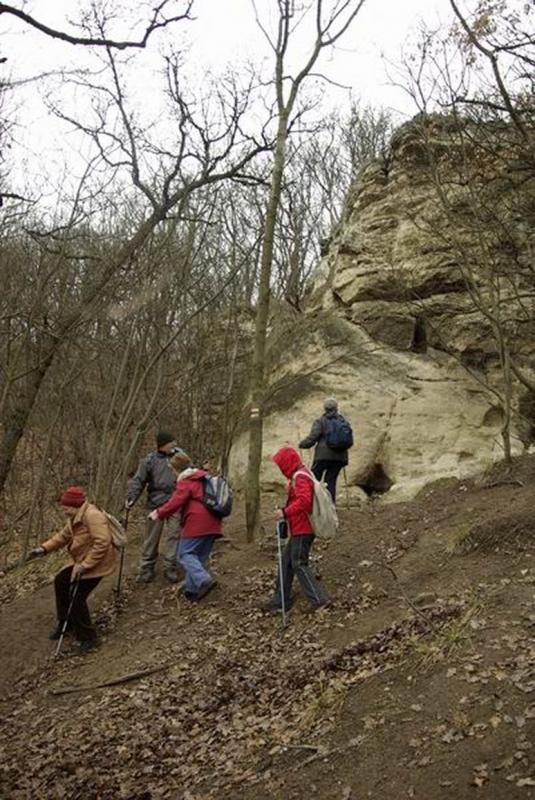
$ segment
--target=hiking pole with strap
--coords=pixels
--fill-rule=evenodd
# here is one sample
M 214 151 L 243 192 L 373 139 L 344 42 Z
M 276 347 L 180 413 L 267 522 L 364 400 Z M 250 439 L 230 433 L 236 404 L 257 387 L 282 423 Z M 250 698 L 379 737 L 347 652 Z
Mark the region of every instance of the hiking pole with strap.
M 286 600 L 284 592 L 284 582 L 282 556 L 282 548 L 281 539 L 285 537 L 286 524 L 287 524 L 285 520 L 279 520 L 276 525 L 276 533 L 278 548 L 279 581 L 281 601 L 282 617 L 282 627 L 286 628 Z
M 121 547 L 119 570 L 116 586 L 114 588 L 116 599 L 120 598 L 121 587 L 123 568 L 124 564 L 125 546 Z M 131 509 L 127 508 L 125 514 L 124 522 L 123 524 L 125 536 L 126 536 L 128 527 L 129 515 L 130 510 Z
M 66 618 L 63 623 L 59 640 L 55 651 L 54 658 L 57 658 L 60 652 L 72 611 L 73 606 L 75 601 L 80 581 L 80 577 L 78 575 L 69 587 L 70 601 Z

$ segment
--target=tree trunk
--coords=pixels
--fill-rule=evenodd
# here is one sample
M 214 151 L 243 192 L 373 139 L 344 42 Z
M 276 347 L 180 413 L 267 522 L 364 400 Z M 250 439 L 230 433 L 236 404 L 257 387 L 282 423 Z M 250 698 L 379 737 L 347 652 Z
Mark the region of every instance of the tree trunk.
M 281 113 L 279 119 L 269 199 L 265 219 L 261 261 L 260 280 L 256 316 L 254 350 L 251 377 L 251 404 L 249 434 L 248 466 L 246 484 L 246 511 L 247 541 L 252 541 L 260 529 L 260 470 L 262 454 L 262 447 L 265 381 L 265 365 L 267 330 L 269 315 L 271 291 L 270 285 L 272 268 L 274 235 L 278 209 L 280 202 L 282 179 L 284 168 L 288 127 L 288 113 Z
M 3 422 L 3 433 L 0 443 L 0 494 L 2 493 L 10 473 L 11 468 L 19 442 L 24 433 L 42 383 L 53 361 L 58 344 L 54 342 L 50 347 L 46 355 L 39 365 L 28 377 L 25 391 L 21 393 L 10 409 L 6 410 Z

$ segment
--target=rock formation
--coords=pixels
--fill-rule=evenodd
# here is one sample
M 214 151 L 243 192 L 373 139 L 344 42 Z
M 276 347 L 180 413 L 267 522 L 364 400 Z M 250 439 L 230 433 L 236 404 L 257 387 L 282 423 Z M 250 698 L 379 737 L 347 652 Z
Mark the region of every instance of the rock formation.
M 502 429 L 509 399 L 501 341 L 530 381 L 535 341 L 532 222 L 535 217 L 534 173 L 520 189 L 507 154 L 483 163 L 466 127 L 442 116 L 409 122 L 396 133 L 388 157 L 365 168 L 350 193 L 345 214 L 318 268 L 307 312 L 275 326 L 271 343 L 270 386 L 265 423 L 263 487 L 268 490 L 278 478 L 268 456 L 286 440 L 295 445 L 320 413 L 325 395 L 335 395 L 357 432 L 347 472 L 348 500 L 355 503 L 376 492 L 388 500 L 411 499 L 424 485 L 441 477 L 468 477 L 504 456 Z M 522 452 L 534 437 L 533 396 L 519 383 L 509 396 L 513 411 L 525 408 L 524 417 L 512 414 L 510 442 L 513 455 Z M 238 482 L 246 467 L 246 435 L 241 435 L 232 450 L 232 470 Z

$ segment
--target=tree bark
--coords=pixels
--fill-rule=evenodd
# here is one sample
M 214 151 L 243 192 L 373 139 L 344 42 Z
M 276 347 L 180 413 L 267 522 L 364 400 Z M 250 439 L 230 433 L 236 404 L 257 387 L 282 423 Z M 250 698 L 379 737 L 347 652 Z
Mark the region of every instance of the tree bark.
M 248 464 L 246 486 L 246 511 L 247 541 L 252 541 L 259 531 L 260 513 L 260 483 L 259 479 L 262 453 L 266 345 L 271 293 L 270 286 L 273 257 L 273 248 L 275 228 L 280 199 L 288 130 L 288 113 L 282 112 L 279 117 L 270 193 L 266 214 L 261 259 L 260 280 L 256 316 L 254 350 L 251 379 L 251 402 L 249 434 Z

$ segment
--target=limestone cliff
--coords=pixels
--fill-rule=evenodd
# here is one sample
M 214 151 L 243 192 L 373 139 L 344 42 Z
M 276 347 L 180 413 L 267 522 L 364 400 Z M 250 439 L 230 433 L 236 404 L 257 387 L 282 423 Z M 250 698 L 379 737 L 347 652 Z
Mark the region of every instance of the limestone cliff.
M 271 341 L 270 389 L 265 424 L 263 487 L 267 488 L 277 478 L 267 456 L 285 441 L 295 444 L 321 412 L 323 396 L 334 394 L 357 431 L 347 474 L 350 498 L 361 500 L 375 490 L 392 500 L 410 498 L 426 483 L 445 476 L 468 477 L 503 456 L 502 426 L 510 402 L 512 453 L 521 453 L 534 437 L 533 397 L 521 383 L 508 391 L 504 376 L 511 360 L 532 381 L 532 357 L 535 352 L 533 234 L 535 215 L 535 181 L 533 170 L 521 187 L 508 152 L 482 162 L 480 152 L 464 128 L 443 117 L 403 125 L 394 138 L 388 157 L 365 168 L 349 194 L 345 215 L 317 272 L 308 311 L 276 329 Z M 246 465 L 245 437 L 239 437 L 232 452 L 232 469 L 238 480 Z

